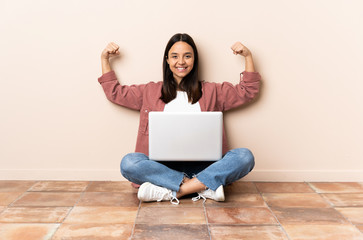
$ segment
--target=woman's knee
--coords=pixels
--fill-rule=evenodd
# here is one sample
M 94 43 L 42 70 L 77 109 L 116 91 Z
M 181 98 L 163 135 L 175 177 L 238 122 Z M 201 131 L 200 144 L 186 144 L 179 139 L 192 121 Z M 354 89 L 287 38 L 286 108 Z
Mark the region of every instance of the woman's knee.
M 232 150 L 234 153 L 234 154 L 238 155 L 238 159 L 240 164 L 241 164 L 241 167 L 245 167 L 249 168 L 249 172 L 250 171 L 254 168 L 255 164 L 254 157 L 253 153 L 248 149 L 246 148 L 240 148 Z
M 147 156 L 141 153 L 129 153 L 122 158 L 120 165 L 121 172 L 123 176 L 126 176 L 135 171 L 137 171 L 138 163 L 141 160 L 145 159 L 145 156 L 147 159 Z

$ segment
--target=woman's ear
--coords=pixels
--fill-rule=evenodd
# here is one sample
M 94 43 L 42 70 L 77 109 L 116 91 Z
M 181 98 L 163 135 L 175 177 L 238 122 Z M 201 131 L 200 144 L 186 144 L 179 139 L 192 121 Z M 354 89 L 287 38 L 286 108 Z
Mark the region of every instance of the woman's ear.
M 167 64 L 169 65 L 169 63 L 168 56 L 165 56 Z

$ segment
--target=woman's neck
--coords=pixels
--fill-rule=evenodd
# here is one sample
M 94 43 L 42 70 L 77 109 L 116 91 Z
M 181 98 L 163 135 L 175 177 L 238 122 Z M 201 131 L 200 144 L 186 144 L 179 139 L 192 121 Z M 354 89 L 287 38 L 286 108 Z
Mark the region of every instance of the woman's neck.
M 178 85 L 178 87 L 181 82 L 183 78 L 181 78 L 174 76 L 174 79 L 175 81 Z
M 175 82 L 176 82 L 177 86 L 176 90 L 178 91 L 182 91 L 183 90 L 179 87 L 182 80 L 182 78 L 180 79 L 174 78 Z

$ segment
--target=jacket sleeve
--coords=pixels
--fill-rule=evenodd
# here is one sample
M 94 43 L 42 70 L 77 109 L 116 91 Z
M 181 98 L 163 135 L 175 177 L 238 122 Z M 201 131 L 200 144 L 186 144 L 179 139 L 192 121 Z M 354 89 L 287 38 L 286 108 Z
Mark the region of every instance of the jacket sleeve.
M 224 82 L 219 84 L 216 84 L 217 100 L 219 107 L 222 111 L 226 111 L 231 109 L 242 105 L 249 102 L 257 96 L 260 88 L 260 81 L 261 77 L 258 72 L 244 72 L 240 76 L 240 80 L 239 84 L 234 85 L 228 82 Z
M 137 85 L 133 85 L 129 86 L 120 84 L 116 76 L 114 71 L 112 71 L 102 75 L 98 80 L 102 87 L 106 95 L 107 99 L 116 104 L 132 109 L 136 110 L 140 110 L 142 106 L 143 98 L 143 91 L 145 87 L 145 84 Z

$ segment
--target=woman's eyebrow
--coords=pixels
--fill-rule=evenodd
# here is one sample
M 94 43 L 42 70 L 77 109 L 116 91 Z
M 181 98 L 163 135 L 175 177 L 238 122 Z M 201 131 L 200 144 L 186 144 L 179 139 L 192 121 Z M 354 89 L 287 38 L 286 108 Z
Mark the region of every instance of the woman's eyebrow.
M 173 52 L 169 54 L 173 55 L 177 55 L 179 54 L 175 52 Z M 185 52 L 184 55 L 188 54 L 192 54 L 192 52 Z

